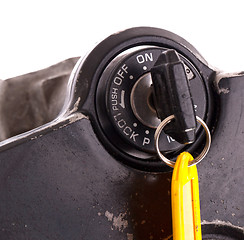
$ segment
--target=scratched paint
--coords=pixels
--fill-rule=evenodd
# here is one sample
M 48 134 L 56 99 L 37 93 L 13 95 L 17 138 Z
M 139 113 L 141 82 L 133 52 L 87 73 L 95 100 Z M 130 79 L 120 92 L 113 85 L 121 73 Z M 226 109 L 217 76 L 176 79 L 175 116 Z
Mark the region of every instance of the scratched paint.
M 105 215 L 105 216 L 108 220 L 108 221 L 112 222 L 113 228 L 111 229 L 115 229 L 121 232 L 123 232 L 128 226 L 128 221 L 124 218 L 126 217 L 126 213 L 121 213 L 117 216 L 116 216 L 112 213 L 111 213 L 108 211 L 106 211 L 104 215 Z

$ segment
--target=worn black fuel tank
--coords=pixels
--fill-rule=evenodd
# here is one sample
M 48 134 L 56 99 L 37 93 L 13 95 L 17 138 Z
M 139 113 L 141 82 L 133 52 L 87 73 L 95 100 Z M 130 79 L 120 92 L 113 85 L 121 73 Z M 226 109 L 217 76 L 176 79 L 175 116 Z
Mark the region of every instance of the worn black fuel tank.
M 100 43 L 84 58 L 78 61 L 70 76 L 68 84 L 63 85 L 61 98 L 65 96 L 62 110 L 51 122 L 42 122 L 34 128 L 3 140 L 0 145 L 0 239 L 70 239 L 74 240 L 87 239 L 156 240 L 172 238 L 170 191 L 172 170 L 158 159 L 153 142 L 154 131 L 159 123 L 153 103 L 150 72 L 160 54 L 167 49 L 175 50 L 184 64 L 192 95 L 196 115 L 201 117 L 207 124 L 212 134 L 212 144 L 208 155 L 197 165 L 200 179 L 200 193 L 203 239 L 244 239 L 244 198 L 243 173 L 244 169 L 243 158 L 244 128 L 243 103 L 244 77 L 242 73 L 226 75 L 210 67 L 194 47 L 180 37 L 170 32 L 156 28 L 140 27 L 126 30 L 112 35 Z M 190 151 L 195 157 L 200 153 L 205 143 L 204 131 L 198 126 L 196 133 L 196 141 L 191 145 L 182 145 L 167 135 L 162 136 L 160 146 L 163 152 L 172 160 L 183 150 Z M 30 90 L 34 100 L 39 91 L 35 87 L 35 92 Z M 1 106 L 8 103 L 1 100 Z M 76 60 L 67 68 L 71 69 Z

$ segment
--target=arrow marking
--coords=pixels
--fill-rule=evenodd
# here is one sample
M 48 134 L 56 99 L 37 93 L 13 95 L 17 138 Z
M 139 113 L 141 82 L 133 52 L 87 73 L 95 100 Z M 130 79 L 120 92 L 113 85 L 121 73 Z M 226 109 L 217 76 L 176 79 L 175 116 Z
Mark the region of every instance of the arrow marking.
M 121 93 L 121 100 L 119 105 L 123 108 L 125 108 L 125 98 L 124 100 L 125 94 L 125 90 L 122 90 Z

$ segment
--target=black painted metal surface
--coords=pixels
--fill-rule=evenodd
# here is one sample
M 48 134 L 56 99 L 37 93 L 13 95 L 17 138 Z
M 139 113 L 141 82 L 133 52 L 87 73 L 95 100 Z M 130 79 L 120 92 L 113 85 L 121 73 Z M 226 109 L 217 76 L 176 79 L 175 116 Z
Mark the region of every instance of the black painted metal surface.
M 149 173 L 136 170 L 123 165 L 110 156 L 98 140 L 91 126 L 90 121 L 84 118 L 76 122 L 40 137 L 29 141 L 0 153 L 0 239 L 113 239 L 163 239 L 171 234 L 170 183 L 171 173 Z M 230 88 L 229 94 L 221 94 L 221 110 L 218 126 L 213 137 L 213 143 L 210 151 L 206 158 L 199 164 L 201 211 L 202 220 L 207 221 L 219 220 L 239 226 L 244 226 L 243 208 L 244 204 L 243 191 L 243 162 L 242 157 L 244 153 L 243 142 L 243 106 L 242 102 L 244 85 L 244 78 L 223 79 L 222 84 Z
M 73 84 L 67 93 L 68 97 L 68 108 L 63 110 L 59 118 L 49 124 L 24 135 L 0 143 L 0 239 L 6 240 L 19 239 L 48 239 L 97 240 L 104 239 L 141 240 L 170 239 L 172 234 L 171 225 L 171 215 L 170 192 L 171 172 L 163 173 L 166 168 L 160 166 L 160 162 L 150 164 L 151 158 L 138 161 L 134 159 L 131 164 L 127 163 L 129 156 L 124 153 L 120 153 L 118 148 L 109 142 L 100 128 L 95 103 L 95 97 L 97 84 L 100 75 L 107 63 L 118 53 L 127 48 L 127 44 L 134 45 L 141 41 L 142 44 L 162 41 L 179 49 L 184 56 L 188 56 L 193 60 L 199 71 L 205 78 L 209 102 L 206 119 L 211 128 L 213 135 L 212 146 L 207 156 L 198 166 L 200 185 L 201 215 L 203 223 L 203 232 L 208 239 L 220 237 L 224 239 L 243 239 L 244 213 L 243 159 L 244 150 L 243 145 L 244 137 L 243 110 L 244 76 L 222 78 L 221 82 L 216 78 L 214 70 L 210 69 L 194 48 L 179 37 L 163 30 L 154 29 L 145 37 L 145 32 L 148 28 L 139 28 L 125 31 L 122 35 L 113 35 L 95 48 L 75 74 Z M 220 92 L 220 96 L 213 94 L 213 87 Z M 95 57 L 94 65 L 88 65 Z M 199 140 L 200 144 L 203 138 Z

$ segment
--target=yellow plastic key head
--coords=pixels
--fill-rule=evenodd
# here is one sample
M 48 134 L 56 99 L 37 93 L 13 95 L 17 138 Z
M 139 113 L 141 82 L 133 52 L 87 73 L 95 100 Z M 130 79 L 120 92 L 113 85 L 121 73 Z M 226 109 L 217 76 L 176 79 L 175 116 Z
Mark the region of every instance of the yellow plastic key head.
M 198 177 L 196 165 L 188 167 L 188 162 L 194 159 L 189 152 L 182 152 L 178 157 L 175 164 L 173 172 L 171 190 L 172 211 L 173 231 L 173 240 L 201 240 L 202 238 L 201 230 L 200 207 L 199 194 Z

